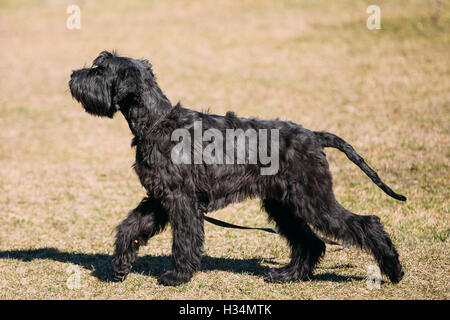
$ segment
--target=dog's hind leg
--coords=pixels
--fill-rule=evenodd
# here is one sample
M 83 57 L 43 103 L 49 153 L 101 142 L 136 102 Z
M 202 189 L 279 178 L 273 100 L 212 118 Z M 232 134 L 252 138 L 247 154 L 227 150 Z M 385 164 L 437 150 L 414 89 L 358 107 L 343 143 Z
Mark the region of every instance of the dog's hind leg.
M 306 222 L 315 229 L 327 236 L 335 238 L 363 249 L 371 253 L 375 258 L 382 273 L 388 276 L 391 281 L 395 283 L 399 282 L 402 278 L 404 274 L 403 270 L 398 258 L 398 254 L 391 240 L 384 230 L 379 218 L 373 215 L 367 216 L 361 216 L 353 213 L 347 210 L 338 203 L 335 198 L 332 187 L 332 179 L 324 152 L 313 153 L 308 162 L 303 163 L 303 167 L 307 175 L 304 175 L 302 182 L 291 186 L 292 190 L 288 198 L 291 204 Z
M 310 218 L 308 222 L 313 226 L 325 234 L 356 246 L 370 252 L 375 258 L 382 273 L 386 275 L 394 283 L 400 282 L 404 274 L 402 267 L 399 261 L 398 254 L 390 238 L 384 230 L 379 218 L 375 215 L 363 216 L 355 214 L 342 207 L 335 199 L 328 208 L 323 206 L 319 209 L 315 209 L 314 214 L 309 215 Z
M 158 283 L 169 286 L 175 286 L 189 281 L 192 277 L 195 271 L 199 269 L 201 265 L 201 259 L 203 254 L 204 232 L 204 225 L 203 214 L 198 209 L 192 199 L 186 194 L 181 192 L 170 196 L 170 204 L 167 208 L 169 215 L 169 220 L 173 234 L 172 254 L 174 269 L 166 272 L 160 276 Z
M 138 206 L 129 213 L 128 217 L 119 224 L 116 229 L 115 251 L 112 261 L 112 266 L 113 272 L 112 277 L 114 281 L 123 281 L 131 270 L 133 262 L 136 260 L 138 251 L 140 245 L 145 245 L 149 238 L 164 230 L 168 220 L 168 216 L 158 201 L 150 198 L 144 198 Z
M 288 208 L 277 201 L 267 199 L 263 201 L 263 206 L 269 215 L 269 219 L 276 223 L 278 233 L 286 238 L 291 248 L 291 260 L 289 264 L 279 269 L 272 269 L 267 278 L 267 281 L 276 282 L 287 282 L 311 279 L 314 267 L 318 264 L 321 258 L 325 253 L 326 248 L 324 242 L 310 229 L 305 220 L 301 218 L 294 212 L 292 208 Z

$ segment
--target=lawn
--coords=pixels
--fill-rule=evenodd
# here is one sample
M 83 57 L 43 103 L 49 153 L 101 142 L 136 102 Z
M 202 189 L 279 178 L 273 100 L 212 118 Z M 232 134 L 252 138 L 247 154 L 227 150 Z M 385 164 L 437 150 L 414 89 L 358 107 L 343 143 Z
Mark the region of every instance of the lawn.
M 450 262 L 449 254 L 450 66 L 450 5 L 445 2 L 438 24 L 432 24 L 435 0 L 380 0 L 382 30 L 368 30 L 366 9 L 373 1 L 286 0 L 206 1 L 60 1 L 0 0 L 0 299 L 449 299 Z M 171 240 L 170 229 L 150 240 L 126 281 L 122 283 L 108 282 L 115 227 L 146 194 L 133 171 L 134 150 L 130 148 L 131 134 L 122 116 L 109 120 L 89 116 L 71 97 L 67 85 L 71 71 L 91 63 L 100 51 L 113 49 L 123 55 L 149 59 L 162 89 L 174 104 L 180 100 L 186 107 L 222 115 L 229 110 L 240 116 L 294 121 L 309 129 L 330 131 L 342 137 L 352 145 L 393 189 L 409 198 L 405 203 L 389 198 L 338 150 L 327 149 L 337 199 L 348 209 L 362 215 L 377 214 L 398 249 L 406 274 L 402 282 L 394 286 L 386 278 L 378 289 L 367 285 L 368 271 L 375 262 L 369 254 L 358 250 L 328 246 L 326 255 L 316 270 L 314 280 L 299 283 L 271 284 L 262 280 L 269 269 L 289 262 L 289 250 L 285 241 L 278 236 L 257 231 L 230 230 L 206 224 L 205 256 L 202 268 L 189 283 L 178 287 L 164 287 L 157 284 L 158 275 L 170 268 Z M 247 200 L 211 214 L 215 218 L 251 226 L 270 226 L 258 200 Z M 74 3 L 81 7 L 81 29 L 66 28 L 67 6 Z

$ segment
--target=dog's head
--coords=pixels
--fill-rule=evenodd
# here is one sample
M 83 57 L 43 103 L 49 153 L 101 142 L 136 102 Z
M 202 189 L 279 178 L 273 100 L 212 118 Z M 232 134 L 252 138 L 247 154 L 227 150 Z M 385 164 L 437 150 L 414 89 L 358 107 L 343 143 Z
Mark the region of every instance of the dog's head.
M 145 60 L 139 60 L 118 56 L 114 53 L 103 51 L 93 62 L 91 67 L 73 71 L 69 83 L 70 90 L 73 97 L 82 104 L 84 108 L 88 113 L 99 116 L 106 116 L 112 118 L 116 111 L 127 104 L 140 99 L 141 93 L 156 83 L 154 75 L 151 69 L 151 65 Z

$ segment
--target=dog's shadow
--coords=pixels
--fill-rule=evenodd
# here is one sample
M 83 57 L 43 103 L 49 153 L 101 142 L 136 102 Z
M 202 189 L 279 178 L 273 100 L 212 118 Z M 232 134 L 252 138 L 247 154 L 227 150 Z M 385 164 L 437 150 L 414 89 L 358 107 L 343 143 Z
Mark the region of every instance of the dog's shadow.
M 39 249 L 0 251 L 0 259 L 15 259 L 28 262 L 38 259 L 47 260 L 51 260 L 78 265 L 92 272 L 91 274 L 103 282 L 109 282 L 111 273 L 111 256 L 107 254 L 89 254 L 70 252 L 64 252 L 54 248 L 43 248 Z M 273 265 L 278 263 L 265 259 L 254 258 L 250 259 L 243 259 L 227 258 L 204 256 L 202 260 L 202 271 L 212 271 L 217 270 L 238 273 L 243 273 L 256 276 L 264 276 L 268 274 L 270 267 L 261 265 L 261 262 L 268 262 Z M 155 256 L 147 255 L 137 259 L 132 268 L 131 273 L 136 273 L 156 277 L 160 276 L 165 271 L 171 269 L 172 264 L 170 256 Z M 354 276 L 343 276 L 327 272 L 316 275 L 314 281 L 348 282 L 365 280 L 365 278 Z M 339 268 L 337 265 L 334 269 Z

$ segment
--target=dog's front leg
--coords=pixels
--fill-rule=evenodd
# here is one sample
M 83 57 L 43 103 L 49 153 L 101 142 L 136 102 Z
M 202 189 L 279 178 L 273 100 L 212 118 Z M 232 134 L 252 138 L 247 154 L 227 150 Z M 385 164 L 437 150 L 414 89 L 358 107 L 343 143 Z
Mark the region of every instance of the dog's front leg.
M 199 269 L 201 265 L 201 259 L 203 254 L 204 232 L 204 227 L 203 214 L 197 208 L 195 204 L 186 194 L 178 194 L 170 198 L 174 199 L 170 203 L 170 208 L 167 208 L 169 215 L 169 221 L 171 225 L 173 236 L 172 255 L 173 257 L 174 269 L 166 272 L 160 276 L 158 283 L 169 286 L 175 286 L 189 281 L 192 277 L 195 271 Z
M 116 231 L 115 251 L 112 261 L 112 267 L 113 271 L 112 278 L 115 281 L 123 281 L 131 270 L 133 262 L 136 260 L 138 251 L 140 245 L 146 244 L 149 238 L 155 235 L 163 230 L 167 224 L 168 220 L 168 216 L 162 207 L 159 201 L 149 198 L 144 198 L 138 206 L 129 213 L 128 217 L 117 226 Z

